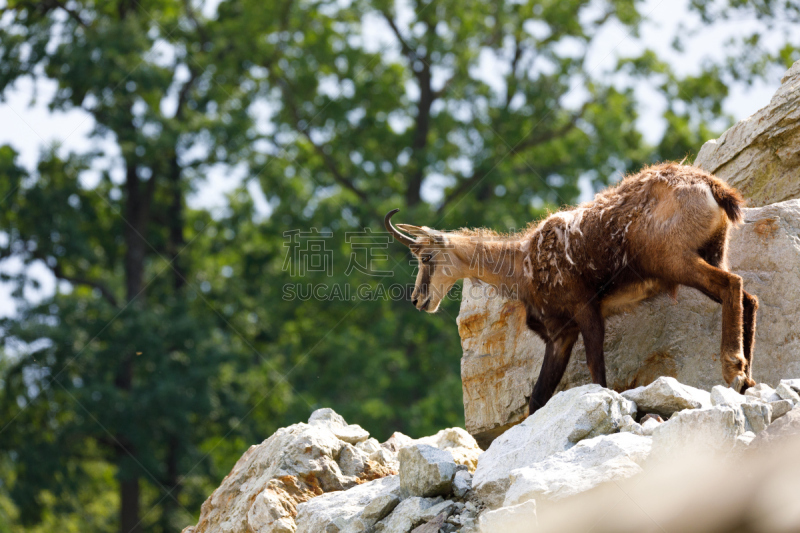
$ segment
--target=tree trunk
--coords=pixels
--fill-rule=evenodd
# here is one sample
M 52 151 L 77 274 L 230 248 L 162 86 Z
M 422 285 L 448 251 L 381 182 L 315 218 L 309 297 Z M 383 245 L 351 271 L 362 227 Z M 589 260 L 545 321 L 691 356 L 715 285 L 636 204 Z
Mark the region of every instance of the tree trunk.
M 120 513 L 120 529 L 121 533 L 141 533 L 139 513 L 139 506 L 140 490 L 138 477 L 135 476 L 130 479 L 120 481 L 121 496 Z

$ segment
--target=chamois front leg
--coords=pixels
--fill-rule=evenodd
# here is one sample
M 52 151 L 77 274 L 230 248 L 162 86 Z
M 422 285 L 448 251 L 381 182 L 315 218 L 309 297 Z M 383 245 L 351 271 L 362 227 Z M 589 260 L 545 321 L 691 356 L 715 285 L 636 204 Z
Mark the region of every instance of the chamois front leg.
M 552 396 L 562 378 L 568 363 L 578 334 L 577 330 L 569 329 L 559 333 L 554 340 L 547 340 L 543 364 L 532 392 L 529 403 L 529 416 L 545 405 Z
M 754 296 L 743 290 L 743 349 L 745 358 L 747 362 L 746 377 L 752 379 L 753 350 L 756 330 L 756 312 L 758 308 L 758 299 Z
M 708 264 L 697 256 L 687 267 L 684 274 L 688 279 L 680 282 L 700 290 L 715 299 L 722 302 L 722 324 L 721 357 L 723 379 L 736 391 L 742 393 L 748 388 L 755 385 L 748 371 L 751 361 L 755 327 L 755 311 L 757 304 L 754 298 L 744 298 L 741 277 Z M 749 324 L 749 333 L 745 333 L 744 322 Z M 745 351 L 746 344 L 750 353 L 748 358 Z
M 575 315 L 575 320 L 579 327 L 584 343 L 586 354 L 587 362 L 593 382 L 606 388 L 606 373 L 603 347 L 605 330 L 603 317 L 599 307 L 592 302 L 584 305 Z

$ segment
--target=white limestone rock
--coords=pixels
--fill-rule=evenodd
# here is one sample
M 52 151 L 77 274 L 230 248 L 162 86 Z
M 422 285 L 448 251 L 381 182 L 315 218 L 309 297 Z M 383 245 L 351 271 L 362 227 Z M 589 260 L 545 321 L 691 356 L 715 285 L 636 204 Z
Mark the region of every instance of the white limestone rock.
M 749 398 L 754 398 L 763 402 L 779 401 L 781 398 L 772 387 L 764 383 L 759 383 L 745 391 L 745 396 Z
M 472 490 L 472 483 L 473 475 L 467 470 L 461 470 L 456 472 L 453 481 L 453 493 L 456 498 L 463 498 Z
M 448 452 L 426 444 L 415 444 L 399 450 L 400 476 L 400 484 L 403 489 L 413 496 L 433 496 L 450 494 L 452 487 L 452 481 L 457 469 L 457 465 L 454 461 L 452 455 Z
M 757 434 L 767 428 L 772 420 L 772 409 L 770 405 L 762 402 L 749 402 L 741 405 L 741 408 L 753 432 Z
M 432 519 L 442 512 L 452 510 L 455 506 L 454 502 L 447 500 L 443 501 L 442 497 L 432 498 L 412 497 L 404 500 L 385 518 L 376 524 L 375 533 L 407 533 L 416 527 Z
M 712 389 L 710 395 L 712 406 L 724 406 L 737 407 L 747 401 L 747 397 L 733 390 L 732 388 L 720 385 L 715 385 Z
M 467 466 L 472 473 L 477 466 L 478 458 L 483 451 L 475 440 L 465 429 L 457 427 L 453 427 L 444 429 L 431 436 L 421 438 L 413 441 L 422 444 L 427 444 L 451 453 L 456 464 Z
M 381 448 L 380 443 L 376 440 L 378 439 L 370 438 L 366 440 L 356 444 L 356 448 L 364 452 L 368 455 L 370 455 L 380 450 Z
M 186 529 L 186 533 L 214 533 L 221 530 L 227 533 L 288 533 L 296 530 L 295 517 L 298 505 L 327 492 L 346 490 L 362 481 L 388 475 L 394 471 L 367 460 L 366 454 L 338 438 L 332 429 L 349 426 L 342 417 L 330 409 L 321 409 L 312 414 L 309 424 L 299 423 L 279 430 L 261 444 L 252 446 L 239 460 L 228 475 L 202 506 L 199 523 Z
M 655 430 L 659 425 L 663 424 L 663 422 L 660 422 L 654 418 L 650 418 L 641 424 L 643 436 L 651 436 Z
M 682 384 L 672 377 L 660 377 L 649 385 L 635 388 L 623 392 L 622 396 L 636 403 L 637 407 L 641 411 L 656 413 L 666 417 L 671 416 L 674 412 L 686 409 L 697 409 L 712 406 L 710 394 L 702 390 Z
M 618 432 L 625 415 L 633 415 L 636 411 L 636 405 L 615 392 L 594 384 L 579 387 L 559 393 L 552 397 L 546 405 L 520 424 L 508 430 L 494 441 L 490 447 L 479 459 L 473 480 L 473 489 L 484 502 L 494 509 L 500 505 L 510 484 L 510 475 L 513 470 L 534 464 L 556 453 L 567 450 L 582 440 L 600 435 Z
M 736 444 L 737 437 L 745 432 L 745 420 L 741 410 L 726 406 L 716 406 L 711 408 L 687 410 L 676 413 L 667 421 L 661 424 L 653 431 L 650 461 L 657 463 L 671 460 L 683 454 L 695 453 L 699 455 L 708 454 L 726 454 L 731 452 Z
M 536 504 L 535 500 L 529 500 L 516 505 L 503 507 L 495 510 L 489 510 L 480 515 L 479 522 L 479 529 L 480 533 L 530 533 L 537 523 Z
M 784 400 L 789 400 L 795 405 L 800 404 L 800 394 L 790 387 L 786 380 L 782 380 L 776 389 L 776 393 Z
M 380 519 L 387 515 L 400 500 L 398 496 L 392 493 L 399 489 L 399 481 L 398 476 L 390 476 L 365 483 L 344 491 L 327 493 L 300 504 L 297 508 L 298 512 L 296 520 L 297 528 L 297 533 L 335 533 L 339 532 L 356 533 L 365 531 Z M 382 509 L 386 511 L 384 515 L 378 518 L 375 514 L 363 513 L 375 500 L 383 504 Z
M 603 483 L 625 479 L 642 472 L 642 467 L 651 450 L 651 438 L 627 432 L 609 435 L 604 435 L 581 441 L 569 450 L 555 454 L 536 464 L 512 471 L 511 476 L 511 485 L 505 496 L 503 507 L 515 505 L 534 498 L 540 504 L 544 501 L 554 501 L 589 490 Z
M 628 432 L 633 434 L 642 436 L 644 435 L 644 431 L 641 425 L 634 420 L 630 415 L 625 415 L 622 420 L 620 426 L 620 432 Z
M 784 384 L 792 389 L 799 394 L 800 394 L 800 379 L 781 379 L 779 384 Z
M 785 74 L 780 87 L 767 106 L 727 130 L 717 139 L 706 142 L 700 150 L 694 163 L 698 167 L 715 174 L 742 192 L 751 206 L 760 206 L 800 197 L 800 91 L 796 90 L 800 83 L 800 61 L 794 64 Z
M 792 401 L 788 400 L 781 400 L 779 401 L 770 402 L 769 405 L 772 410 L 772 421 L 774 421 L 787 413 L 793 409 L 794 405 Z

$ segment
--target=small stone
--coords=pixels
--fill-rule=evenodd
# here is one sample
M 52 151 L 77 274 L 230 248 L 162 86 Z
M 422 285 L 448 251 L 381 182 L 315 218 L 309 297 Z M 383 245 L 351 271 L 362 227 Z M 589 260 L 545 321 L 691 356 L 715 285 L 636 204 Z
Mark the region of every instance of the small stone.
M 644 416 L 640 419 L 640 424 L 643 424 L 649 420 L 653 420 L 657 422 L 658 423 L 662 423 L 665 421 L 664 420 L 660 415 L 652 413 L 649 413 Z
M 322 408 L 314 411 L 309 418 L 308 424 L 314 426 L 325 426 L 329 428 L 334 427 L 343 427 L 347 426 L 345 419 L 331 408 Z
M 785 384 L 799 394 L 800 394 L 800 379 L 783 379 L 779 382 L 782 384 Z
M 410 497 L 403 501 L 386 517 L 375 525 L 375 529 L 376 533 L 407 533 L 424 522 L 432 517 L 427 515 L 425 511 L 442 502 L 442 497 L 434 498 Z
M 410 445 L 414 443 L 414 439 L 400 432 L 394 432 L 387 441 L 386 441 L 380 445 L 392 452 L 397 453 L 402 448 Z
M 424 524 L 413 529 L 411 533 L 439 533 L 441 529 L 445 524 L 448 514 L 445 512 L 440 512 L 439 514 L 429 521 Z
M 764 383 L 759 383 L 745 391 L 745 396 L 755 398 L 764 402 L 779 401 L 781 398 L 772 387 Z
M 772 401 L 769 404 L 772 409 L 772 422 L 789 412 L 794 406 L 793 402 L 789 400 Z
M 412 495 L 417 496 L 431 496 L 451 493 L 452 483 L 457 467 L 450 453 L 426 444 L 415 444 L 401 449 L 398 455 L 400 464 L 400 483 L 402 488 Z
M 368 456 L 382 448 L 377 440 L 378 439 L 370 438 L 366 440 L 358 443 L 357 442 L 356 446 L 359 450 L 364 451 Z
M 455 473 L 452 485 L 453 487 L 453 494 L 458 498 L 463 498 L 471 491 L 472 485 L 472 474 L 466 470 L 462 470 Z
M 776 393 L 783 399 L 792 401 L 794 406 L 800 404 L 800 395 L 783 379 L 776 389 Z
M 355 445 L 360 442 L 366 441 L 369 437 L 369 433 L 359 425 L 355 424 L 351 424 L 343 427 L 335 426 L 330 427 L 331 430 L 337 438 L 347 443 Z
M 642 434 L 645 436 L 651 436 L 657 427 L 664 422 L 659 422 L 654 418 L 650 418 L 641 424 L 642 430 Z
M 772 420 L 772 407 L 768 404 L 759 402 L 757 403 L 746 403 L 741 405 L 741 408 L 754 433 L 757 434 L 766 429 Z
M 385 448 L 381 448 L 369 455 L 369 459 L 381 465 L 396 468 L 397 466 L 397 454 L 392 452 Z
M 746 402 L 747 398 L 743 395 L 740 394 L 729 387 L 724 387 L 720 385 L 715 385 L 711 391 L 711 399 L 712 405 L 721 405 L 725 406 L 736 407 Z
M 367 521 L 371 524 L 373 524 L 383 519 L 391 513 L 401 500 L 396 494 L 391 493 L 387 493 L 379 496 L 374 499 L 365 507 L 361 513 L 362 520 Z
M 644 435 L 641 425 L 634 420 L 632 416 L 626 414 L 622 419 L 620 423 L 620 432 L 628 432 L 632 433 L 636 435 Z
M 745 418 L 740 410 L 725 406 L 717 406 L 712 408 L 680 411 L 653 431 L 652 450 L 648 462 L 672 461 L 676 456 L 689 453 L 704 454 L 716 452 L 725 454 L 733 451 L 737 437 L 745 432 Z
M 345 444 L 340 453 L 338 461 L 337 461 L 342 472 L 346 476 L 356 476 L 364 471 L 366 462 L 368 458 L 366 454 L 350 444 Z

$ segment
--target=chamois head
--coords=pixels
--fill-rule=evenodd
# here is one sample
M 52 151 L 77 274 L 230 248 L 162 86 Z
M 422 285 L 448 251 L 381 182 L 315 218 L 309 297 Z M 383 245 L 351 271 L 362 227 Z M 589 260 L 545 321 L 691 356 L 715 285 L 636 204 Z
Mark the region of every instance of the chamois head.
M 396 228 L 389 219 L 400 210 L 395 208 L 386 215 L 384 223 L 386 228 L 398 241 L 407 246 L 419 261 L 419 267 L 414 290 L 412 294 L 412 304 L 419 310 L 424 310 L 431 313 L 436 311 L 445 295 L 457 280 L 463 278 L 456 256 L 452 253 L 453 245 L 447 235 L 442 232 L 423 226 L 400 224 Z M 414 239 L 402 233 L 400 229 L 414 236 Z

